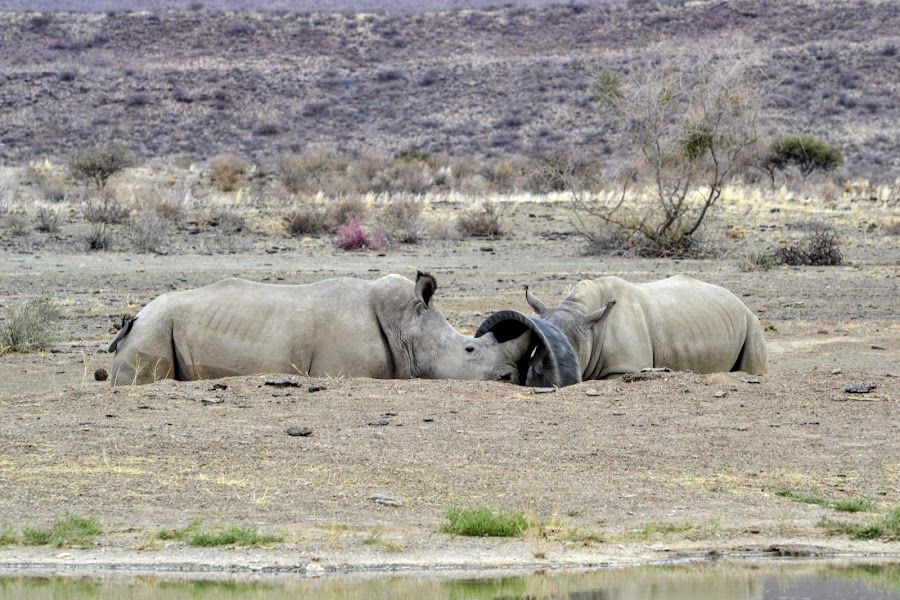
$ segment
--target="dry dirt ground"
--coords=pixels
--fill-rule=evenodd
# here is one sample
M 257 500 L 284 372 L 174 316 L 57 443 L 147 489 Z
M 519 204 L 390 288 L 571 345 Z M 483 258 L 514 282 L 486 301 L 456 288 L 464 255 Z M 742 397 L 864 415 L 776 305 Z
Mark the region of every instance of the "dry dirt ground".
M 38 294 L 55 298 L 63 307 L 62 341 L 55 352 L 3 355 L 0 366 L 0 528 L 44 527 L 66 513 L 99 519 L 104 533 L 85 547 L 0 546 L 0 565 L 174 565 L 180 568 L 341 569 L 372 567 L 586 565 L 656 560 L 715 552 L 812 549 L 817 552 L 900 553 L 899 541 L 857 541 L 825 534 L 822 518 L 862 522 L 876 518 L 875 512 L 850 515 L 776 495 L 787 490 L 833 500 L 864 498 L 883 511 L 900 504 L 900 324 L 897 319 L 900 242 L 875 224 L 897 221 L 898 206 L 868 201 L 831 206 L 795 200 L 776 205 L 736 204 L 723 217 L 721 228 L 740 226 L 747 235 L 725 238 L 725 257 L 715 260 L 646 260 L 585 256 L 560 205 L 508 203 L 504 215 L 513 235 L 497 240 L 435 241 L 379 252 L 337 252 L 329 240 L 254 239 L 248 252 L 221 255 L 18 252 L 6 249 L 0 261 L 0 287 L 4 306 Z M 486 315 L 502 307 L 528 311 L 521 289 L 525 282 L 551 303 L 581 278 L 615 274 L 641 282 L 681 272 L 729 287 L 760 315 L 770 347 L 771 365 L 768 375 L 667 373 L 647 380 L 587 382 L 546 394 L 506 383 L 296 378 L 297 388 L 265 385 L 271 375 L 115 389 L 93 379 L 94 369 L 110 367 L 110 322 L 170 289 L 193 287 L 230 275 L 295 284 L 340 274 L 373 277 L 395 271 L 413 277 L 416 268 L 431 271 L 441 284 L 436 300 L 455 326 L 470 333 Z M 789 226 L 813 218 L 833 222 L 842 236 L 845 266 L 745 270 L 746 257 L 797 233 Z M 452 504 L 522 511 L 543 525 L 516 539 L 454 537 L 439 531 Z M 201 518 L 205 529 L 241 524 L 284 536 L 284 542 L 265 547 L 204 549 L 158 538 L 160 529 L 181 527 Z M 868 395 L 844 392 L 853 381 L 877 385 Z M 369 498 L 384 493 L 402 504 L 388 507 Z M 291 427 L 312 429 L 307 438 L 287 434 Z

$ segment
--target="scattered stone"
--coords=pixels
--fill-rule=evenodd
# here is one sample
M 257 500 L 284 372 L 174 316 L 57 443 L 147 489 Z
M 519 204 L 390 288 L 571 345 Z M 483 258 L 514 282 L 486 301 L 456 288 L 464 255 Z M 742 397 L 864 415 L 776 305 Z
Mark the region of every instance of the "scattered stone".
M 108 373 L 104 368 L 99 368 L 94 371 L 94 377 L 96 381 L 106 381 L 108 378 Z
M 367 425 L 372 426 L 385 426 L 389 425 L 389 421 L 386 419 L 379 419 L 368 422 Z
M 871 344 L 871 349 L 876 350 L 885 350 L 885 347 L 879 345 L 873 344 L 872 346 Z
M 718 390 L 713 394 L 714 398 L 720 399 L 726 397 L 727 395 L 727 391 L 722 390 Z
M 850 393 L 869 393 L 877 387 L 877 384 L 870 382 L 860 381 L 862 382 L 852 382 L 845 387 L 845 392 Z
M 830 331 L 823 329 L 817 331 L 817 334 L 822 335 L 828 335 Z
M 279 387 L 299 387 L 300 383 L 292 378 L 278 378 L 274 379 L 269 379 L 265 380 L 264 385 Z
M 434 422 L 434 418 L 432 417 L 425 417 L 424 419 L 423 417 L 423 422 L 430 423 L 430 422 Z
M 207 405 L 211 405 L 220 404 L 224 403 L 224 399 L 215 397 L 209 397 L 201 399 L 201 403 Z
M 752 379 L 747 379 L 741 380 L 744 382 L 742 383 L 753 384 L 759 384 L 762 382 L 757 378 L 750 378 Z
M 539 394 L 552 393 L 558 391 L 558 387 L 536 387 L 532 389 L 534 394 Z
M 831 370 L 831 375 L 837 375 L 842 374 L 842 369 L 838 368 L 835 368 Z
M 484 246 L 479 249 L 483 252 L 494 252 L 494 248 L 490 246 Z
M 594 397 L 599 396 L 601 395 L 599 391 L 595 389 L 592 388 L 585 391 L 585 395 L 587 396 Z
M 327 387 L 323 385 L 309 385 L 307 389 L 308 393 L 315 393 L 321 391 L 323 391 L 327 389 Z
M 291 426 L 286 429 L 286 433 L 291 436 L 308 437 L 312 435 L 312 429 L 305 427 L 299 427 Z
M 398 499 L 389 495 L 380 493 L 376 493 L 368 496 L 367 499 L 379 504 L 386 506 L 397 507 L 403 506 L 403 502 Z
M 661 367 L 655 368 L 651 367 L 647 367 L 640 370 L 641 373 L 658 373 L 671 372 L 671 369 L 666 367 Z
M 224 383 L 215 383 L 211 386 L 210 391 L 225 390 L 228 388 L 228 385 Z

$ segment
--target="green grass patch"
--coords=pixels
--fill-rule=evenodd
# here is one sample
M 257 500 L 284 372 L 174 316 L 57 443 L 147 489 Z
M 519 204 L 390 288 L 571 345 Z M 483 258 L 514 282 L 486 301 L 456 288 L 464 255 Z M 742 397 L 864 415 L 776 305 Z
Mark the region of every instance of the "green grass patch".
M 11 527 L 7 526 L 0 530 L 0 546 L 15 544 L 20 543 L 21 538 Z
M 524 533 L 529 525 L 524 513 L 518 511 L 502 512 L 495 511 L 490 507 L 485 506 L 472 508 L 462 507 L 453 505 L 448 510 L 447 522 L 442 525 L 441 530 L 446 533 L 470 536 L 518 537 Z
M 207 547 L 216 546 L 232 545 L 249 546 L 277 543 L 283 541 L 283 536 L 271 534 L 260 534 L 255 527 L 251 528 L 247 527 L 230 526 L 216 533 L 196 532 L 192 534 L 188 542 L 190 545 Z
M 897 506 L 878 518 L 867 523 L 851 523 L 838 521 L 830 519 L 823 519 L 819 522 L 819 526 L 825 529 L 828 533 L 850 535 L 853 539 L 862 540 L 882 539 L 888 541 L 895 541 L 900 540 L 900 506 Z
M 97 520 L 73 515 L 68 515 L 61 518 L 56 518 L 51 528 L 47 529 L 27 528 L 23 531 L 24 543 L 28 545 L 48 545 L 58 547 L 66 545 L 87 543 L 102 532 L 102 528 Z
M 169 529 L 162 529 L 157 533 L 157 537 L 162 540 L 175 540 L 182 541 L 186 539 L 191 535 L 197 533 L 203 521 L 201 518 L 196 518 L 187 525 L 181 528 Z
M 862 499 L 853 499 L 832 501 L 817 495 L 787 490 L 775 491 L 775 495 L 803 503 L 816 505 L 842 512 L 870 512 L 875 510 L 875 506 L 869 501 Z
M 667 535 L 677 533 L 683 533 L 695 529 L 695 525 L 687 522 L 677 522 L 673 523 L 659 522 L 651 522 L 638 529 L 626 530 L 621 539 L 627 541 L 647 541 L 659 535 Z

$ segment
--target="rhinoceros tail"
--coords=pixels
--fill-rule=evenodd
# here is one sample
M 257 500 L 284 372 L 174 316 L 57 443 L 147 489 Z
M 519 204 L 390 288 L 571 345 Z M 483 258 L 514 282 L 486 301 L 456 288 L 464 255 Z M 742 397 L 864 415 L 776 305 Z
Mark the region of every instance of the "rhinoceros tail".
M 117 335 L 108 348 L 108 352 L 111 353 L 115 351 L 119 342 L 127 336 L 138 316 L 133 317 L 126 315 L 123 319 L 121 326 Z

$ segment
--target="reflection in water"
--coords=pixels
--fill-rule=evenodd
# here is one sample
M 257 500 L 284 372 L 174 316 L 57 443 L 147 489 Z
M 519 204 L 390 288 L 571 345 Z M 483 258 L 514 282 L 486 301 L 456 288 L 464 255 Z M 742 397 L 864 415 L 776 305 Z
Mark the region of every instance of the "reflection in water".
M 630 568 L 611 568 L 588 572 L 544 572 L 518 576 L 462 578 L 429 573 L 416 576 L 366 576 L 347 574 L 307 579 L 301 576 L 242 574 L 203 575 L 204 579 L 168 574 L 153 576 L 104 573 L 96 577 L 70 576 L 44 577 L 0 575 L 0 599 L 34 600 L 55 599 L 82 600 L 89 599 L 176 600 L 202 598 L 206 600 L 261 600 L 290 598 L 360 600 L 402 599 L 497 600 L 543 599 L 550 600 L 792 600 L 806 598 L 825 600 L 900 600 L 900 562 L 873 563 L 793 561 L 722 561 L 689 565 Z

